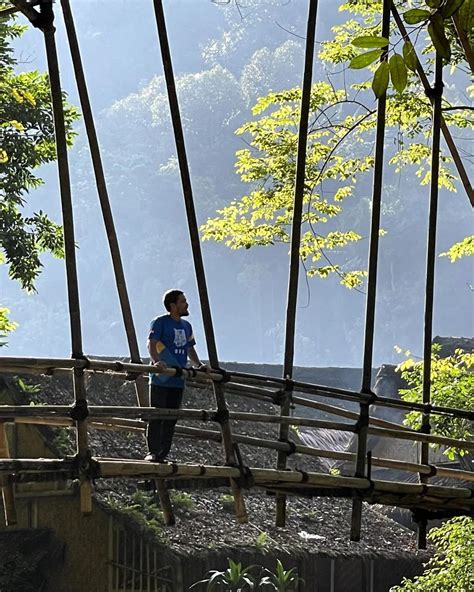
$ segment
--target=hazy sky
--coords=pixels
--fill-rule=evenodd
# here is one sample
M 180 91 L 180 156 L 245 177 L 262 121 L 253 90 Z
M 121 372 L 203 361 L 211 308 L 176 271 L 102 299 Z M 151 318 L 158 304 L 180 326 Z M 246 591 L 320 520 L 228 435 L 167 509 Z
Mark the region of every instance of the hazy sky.
M 72 3 L 103 154 L 136 324 L 144 355 L 149 321 L 162 312 L 161 295 L 169 287 L 178 287 L 187 293 L 199 350 L 205 358 L 205 347 L 178 172 L 169 160 L 170 174 L 165 176 L 158 154 L 174 151 L 171 131 L 156 136 L 156 156 L 149 143 L 155 131 L 146 124 L 133 128 L 113 115 L 119 101 L 128 97 L 131 116 L 137 117 L 138 97 L 154 77 L 162 74 L 151 2 L 103 2 L 77 0 Z M 222 360 L 278 363 L 282 361 L 288 261 L 288 246 L 233 252 L 220 245 L 205 243 L 203 248 L 219 353 Z M 238 91 L 247 65 L 257 63 L 255 53 L 267 46 L 271 55 L 288 40 L 293 41 L 292 59 L 302 59 L 301 40 L 283 29 L 303 36 L 307 2 L 302 0 L 286 3 L 261 1 L 259 11 L 244 15 L 206 0 L 165 2 L 176 76 L 209 73 L 217 63 Z M 419 187 L 417 178 L 402 175 L 385 179 L 395 198 L 383 208 L 382 224 L 390 231 L 381 242 L 380 277 L 374 364 L 401 360 L 393 349 L 396 344 L 418 355 L 422 354 L 423 324 L 423 281 L 425 262 L 426 224 L 413 228 L 409 225 L 415 214 L 426 221 L 429 187 Z M 83 127 L 79 122 L 77 140 L 70 154 L 85 353 L 126 356 L 127 350 L 100 213 L 89 166 Z M 365 295 L 344 289 L 334 280 L 307 280 L 301 269 L 295 364 L 321 366 L 361 366 Z M 70 355 L 64 263 L 44 256 L 45 267 L 38 282 L 38 294 L 29 297 L 7 279 L 5 265 L 0 271 L 2 302 L 8 306 L 20 327 L 10 336 L 5 355 Z M 204 145 L 192 142 L 193 122 L 184 121 L 191 148 L 189 155 L 199 221 L 204 222 L 209 211 L 209 202 L 223 203 L 244 193 L 228 195 L 239 186 L 233 170 L 234 152 L 243 145 L 234 132 L 239 123 L 251 118 L 250 107 L 225 94 L 213 110 L 222 109 L 231 120 L 226 127 L 208 114 L 209 138 L 223 143 L 211 147 L 221 158 L 211 164 L 205 178 L 198 166 Z M 472 336 L 474 327 L 472 263 L 464 260 L 453 266 L 444 258 L 437 259 L 434 334 Z M 438 253 L 473 230 L 471 208 L 462 189 L 455 195 L 442 190 L 440 196 Z M 29 197 L 33 211 L 41 208 L 60 221 L 60 209 L 55 166 L 51 165 L 39 172 L 46 184 Z M 15 46 L 23 69 L 45 69 L 40 32 L 30 29 Z M 57 24 L 63 86 L 73 103 L 79 105 L 60 15 Z M 269 89 L 255 83 L 261 93 L 298 83 L 301 78 L 302 64 L 282 70 L 281 79 L 267 68 Z M 320 2 L 318 41 L 328 37 L 330 24 L 342 18 L 331 1 Z M 315 66 L 315 79 L 322 77 L 321 64 Z M 393 212 L 395 205 L 406 218 L 399 220 Z M 474 178 L 472 162 L 465 160 L 470 176 Z M 219 123 L 219 137 L 213 131 Z

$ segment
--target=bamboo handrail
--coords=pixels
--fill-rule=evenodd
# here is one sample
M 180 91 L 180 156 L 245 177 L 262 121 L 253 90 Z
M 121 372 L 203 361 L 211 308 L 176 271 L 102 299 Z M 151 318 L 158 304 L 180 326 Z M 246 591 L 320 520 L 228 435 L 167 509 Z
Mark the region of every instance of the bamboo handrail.
M 197 421 L 217 421 L 216 410 L 196 409 L 163 409 L 151 407 L 101 406 L 90 405 L 88 409 L 90 418 L 104 418 L 116 416 L 120 413 L 127 418 L 143 418 L 147 420 L 157 418 L 164 418 L 193 419 Z M 229 420 L 238 420 L 249 422 L 278 424 L 283 423 L 290 425 L 311 427 L 352 432 L 356 430 L 355 425 L 339 422 L 335 422 L 295 416 L 291 417 L 285 417 L 247 412 L 238 412 L 230 411 Z M 425 434 L 409 430 L 399 430 L 375 427 L 369 427 L 369 433 L 385 437 L 413 441 L 425 442 L 459 448 L 465 450 L 474 450 L 474 442 L 430 434 Z M 67 418 L 72 407 L 57 405 L 25 406 L 17 405 L 0 405 L 0 419 L 11 420 L 17 415 L 37 417 L 49 417 L 54 416 Z
M 323 473 L 294 470 L 280 470 L 255 467 L 248 468 L 256 486 L 264 486 L 268 484 L 285 484 L 292 487 L 301 486 L 310 491 L 313 487 L 330 488 L 338 488 L 350 494 L 355 490 L 369 499 L 374 495 L 380 496 L 387 494 L 419 497 L 421 503 L 427 496 L 433 504 L 438 502 L 442 509 L 449 499 L 453 508 L 458 504 L 469 509 L 470 514 L 474 513 L 474 500 L 473 491 L 468 488 L 395 482 L 343 476 L 336 476 Z M 239 479 L 241 475 L 239 467 L 198 465 L 184 465 L 176 463 L 152 463 L 140 460 L 104 459 L 97 457 L 92 460 L 97 463 L 102 478 L 126 477 L 133 478 L 139 477 L 165 479 L 174 479 L 185 478 L 206 479 L 220 477 Z M 44 473 L 48 473 L 69 478 L 75 469 L 74 461 L 54 459 L 19 459 L 15 460 L 0 460 L 0 474 L 12 474 L 16 477 L 20 478 L 30 474 L 32 479 Z
M 144 364 L 135 364 L 118 361 L 107 361 L 84 357 L 83 359 L 14 357 L 0 356 L 0 372 L 16 373 L 20 370 L 30 372 L 31 368 L 49 373 L 55 368 L 62 369 L 82 368 L 87 371 L 94 371 L 121 374 L 125 373 L 139 375 L 147 373 L 165 374 L 172 376 L 176 374 L 176 370 L 169 368 L 163 371 L 156 367 Z M 235 377 L 250 384 L 259 384 L 263 382 L 273 382 L 277 384 L 285 384 L 284 380 L 268 376 L 250 375 L 240 372 L 226 371 L 226 376 L 217 371 L 209 372 L 183 369 L 183 377 L 204 382 L 213 381 L 221 382 Z M 293 381 L 294 390 L 327 397 L 352 401 L 369 400 L 372 396 L 366 394 L 339 388 L 297 381 Z M 403 401 L 389 397 L 378 396 L 374 405 L 387 407 L 405 409 L 422 412 L 426 411 L 426 406 L 421 403 Z M 432 405 L 428 408 L 431 414 L 438 414 L 449 415 L 474 421 L 474 411 L 449 407 Z
M 467 481 L 474 481 L 474 471 L 468 471 L 459 469 L 447 468 L 437 465 L 426 465 L 405 461 L 376 457 L 372 457 L 371 465 L 417 473 L 431 474 L 433 476 L 443 477 Z M 88 421 L 89 429 L 127 431 L 143 433 L 148 423 L 143 421 L 117 418 L 110 418 L 100 421 Z M 255 447 L 259 447 L 287 452 L 293 452 L 291 443 L 280 442 L 233 432 L 233 441 Z M 353 462 L 356 458 L 354 453 L 316 448 L 311 446 L 294 444 L 294 452 L 298 454 Z M 221 442 L 221 433 L 217 431 L 178 425 L 175 430 L 176 436 Z M 19 424 L 47 425 L 57 427 L 71 427 L 75 424 L 71 419 L 52 417 L 40 418 L 16 417 L 14 421 Z
M 331 414 L 350 419 L 356 420 L 360 417 L 358 413 L 325 403 L 324 403 L 292 395 L 292 404 L 319 410 Z M 255 387 L 249 387 L 245 385 L 240 385 L 237 383 L 230 382 L 226 384 L 226 391 L 237 393 L 240 396 L 248 398 L 256 398 L 260 400 L 265 400 L 270 401 L 274 398 L 275 392 Z M 409 427 L 393 422 L 373 417 L 369 417 L 369 422 L 376 426 L 389 428 L 409 430 Z M 241 390 L 239 389 L 245 387 Z

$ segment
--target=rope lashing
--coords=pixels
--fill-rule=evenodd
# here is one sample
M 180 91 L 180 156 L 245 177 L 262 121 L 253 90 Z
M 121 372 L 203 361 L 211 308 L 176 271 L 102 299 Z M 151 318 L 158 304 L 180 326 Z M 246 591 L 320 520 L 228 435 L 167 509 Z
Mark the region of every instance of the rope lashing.
M 184 373 L 183 372 L 183 368 L 182 368 L 178 366 L 170 366 L 171 369 L 175 370 L 175 377 L 182 377 Z
M 297 469 L 297 473 L 298 471 L 301 475 L 301 483 L 307 483 L 309 480 L 309 475 L 306 471 Z
M 287 439 L 279 438 L 278 441 L 286 444 L 290 447 L 289 448 L 286 452 L 287 456 L 289 456 L 293 455 L 296 451 L 296 444 L 293 442 Z
M 226 370 L 219 367 L 218 368 L 212 369 L 212 371 L 222 376 L 221 383 L 222 384 L 224 384 L 230 381 L 231 381 L 232 377 L 230 373 Z
M 76 401 L 74 405 L 72 406 L 69 414 L 72 420 L 80 422 L 85 420 L 89 415 L 87 400 L 81 400 Z
M 102 476 L 99 462 L 93 459 L 89 450 L 85 455 L 76 454 L 73 459 L 73 469 L 79 479 L 86 480 L 93 480 Z
M 211 414 L 210 419 L 222 425 L 224 423 L 228 422 L 229 418 L 229 413 L 228 409 L 224 408 L 220 409 L 215 412 Z
M 285 399 L 287 395 L 283 389 L 280 389 L 274 393 L 273 396 L 273 403 L 276 405 L 281 406 Z
M 168 463 L 168 467 L 169 465 L 171 469 L 171 476 L 175 474 L 179 471 L 179 465 L 175 462 L 171 462 L 173 463 Z
M 240 476 L 238 479 L 239 486 L 243 489 L 251 489 L 255 484 L 255 480 L 250 467 L 243 465 L 238 464 L 238 468 L 240 472 Z

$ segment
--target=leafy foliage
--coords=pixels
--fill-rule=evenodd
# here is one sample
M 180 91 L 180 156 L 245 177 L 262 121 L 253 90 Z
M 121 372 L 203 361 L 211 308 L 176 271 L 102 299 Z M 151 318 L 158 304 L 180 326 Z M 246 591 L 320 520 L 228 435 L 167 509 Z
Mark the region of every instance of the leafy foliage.
M 276 569 L 274 573 L 268 570 L 265 570 L 266 574 L 261 581 L 261 585 L 270 587 L 270 589 L 279 592 L 291 592 L 291 590 L 295 590 L 301 578 L 298 577 L 297 570 L 295 567 L 285 571 L 285 569 L 281 561 L 277 559 Z
M 190 588 L 200 587 L 208 592 L 228 591 L 243 592 L 253 590 L 273 590 L 277 592 L 291 592 L 297 589 L 298 582 L 301 580 L 298 576 L 296 567 L 286 570 L 280 560 L 277 560 L 275 572 L 255 565 L 243 568 L 242 564 L 229 559 L 228 562 L 228 568 L 224 571 L 213 570 L 209 572 L 208 577 L 193 584 Z
M 144 531 L 152 534 L 157 541 L 165 542 L 166 538 L 163 529 L 163 516 L 154 496 L 152 493 L 137 491 L 132 495 L 129 504 L 123 499 L 117 500 L 113 498 L 109 498 L 108 502 L 111 507 L 118 511 L 124 516 L 129 518 L 133 523 Z
M 58 257 L 63 256 L 62 229 L 41 210 L 28 216 L 24 215 L 23 208 L 26 204 L 26 194 L 41 185 L 43 181 L 32 172 L 40 166 L 56 159 L 55 137 L 48 78 L 45 74 L 34 72 L 15 73 L 16 60 L 10 45 L 11 40 L 20 36 L 25 29 L 4 18 L 0 18 L 0 196 L 0 252 L 3 262 L 8 265 L 10 278 L 19 281 L 23 289 L 30 292 L 35 290 L 35 281 L 42 267 L 40 254 L 47 251 Z M 70 146 L 73 139 L 72 123 L 78 118 L 77 110 L 64 102 L 67 139 Z M 0 336 L 13 329 L 13 324 L 8 321 L 6 309 L 2 308 L 0 312 Z
M 234 562 L 231 558 L 228 561 L 228 568 L 224 571 L 213 570 L 209 573 L 208 577 L 193 584 L 190 589 L 194 588 L 198 586 L 205 585 L 206 592 L 216 592 L 220 590 L 232 592 L 242 592 L 246 590 L 255 590 L 256 580 L 252 573 L 254 566 L 243 568 L 241 563 Z
M 466 592 L 474 589 L 474 519 L 465 516 L 451 519 L 440 527 L 431 530 L 428 537 L 436 545 L 436 553 L 426 566 L 424 573 L 413 580 L 404 579 L 400 586 L 392 587 L 390 592 L 426 592 L 434 590 L 438 592 Z
M 351 41 L 356 48 L 370 49 L 375 47 L 381 48 L 378 52 L 373 50 L 354 56 L 350 62 L 350 67 L 356 69 L 368 66 L 380 57 L 381 62 L 375 72 L 372 87 L 377 98 L 381 96 L 388 90 L 390 79 L 394 89 L 401 93 L 406 89 L 408 78 L 408 70 L 415 71 L 419 63 L 415 50 L 414 45 L 422 29 L 426 27 L 429 37 L 434 48 L 446 62 L 450 61 L 453 53 L 452 46 L 457 43 L 461 50 L 465 51 L 460 40 L 459 33 L 453 29 L 453 19 L 456 19 L 456 27 L 461 27 L 465 36 L 471 35 L 474 22 L 474 2 L 470 0 L 426 0 L 415 3 L 423 7 L 410 8 L 403 13 L 403 18 L 406 24 L 415 27 L 409 31 L 410 39 L 404 41 L 401 54 L 396 51 L 399 39 L 392 43 L 385 37 L 371 34 L 371 29 L 364 35 L 358 36 Z M 356 1 L 351 5 L 357 5 Z M 386 76 L 389 70 L 390 76 Z
M 465 237 L 462 241 L 456 243 L 446 252 L 440 254 L 440 256 L 445 256 L 449 257 L 450 261 L 453 262 L 464 257 L 474 255 L 474 235 Z
M 402 54 L 392 51 L 390 59 L 382 61 L 376 69 L 372 81 L 356 82 L 349 88 L 336 88 L 333 83 L 317 82 L 312 87 L 300 255 L 309 276 L 327 277 L 336 273 L 345 287 L 354 288 L 363 282 L 365 271 L 357 268 L 347 269 L 343 253 L 362 239 L 361 231 L 349 227 L 343 211 L 343 203 L 353 195 L 356 186 L 374 166 L 373 135 L 376 124 L 376 111 L 363 103 L 370 86 L 378 97 L 386 92 L 390 79 L 395 90 L 387 99 L 386 127 L 389 134 L 392 129 L 398 139 L 394 147 L 386 146 L 390 164 L 395 167 L 395 173 L 412 166 L 422 186 L 430 183 L 430 165 L 431 105 L 414 73 L 418 59 L 412 42 L 404 42 Z M 297 87 L 284 91 L 271 93 L 257 101 L 252 111 L 255 119 L 246 123 L 237 130 L 249 147 L 237 151 L 236 173 L 250 186 L 247 194 L 218 210 L 216 217 L 208 219 L 201 229 L 203 239 L 222 242 L 233 250 L 290 242 L 301 92 Z M 351 19 L 333 29 L 334 39 L 323 43 L 320 56 L 330 68 L 351 61 L 352 68 L 364 68 L 380 58 L 389 41 L 378 34 L 379 3 L 354 1 L 342 7 L 362 17 L 362 21 Z M 449 125 L 461 128 L 474 126 L 468 109 L 445 110 L 445 120 Z M 450 168 L 452 158 L 441 154 L 439 186 L 455 192 L 455 177 Z M 356 47 L 370 50 L 358 56 Z
M 16 328 L 17 324 L 10 320 L 8 316 L 10 312 L 8 308 L 0 306 L 0 347 L 6 345 L 5 337 L 7 337 L 8 333 L 12 331 Z
M 439 354 L 439 346 L 433 346 L 433 350 L 431 362 L 431 400 L 433 405 L 473 410 L 472 394 L 474 390 L 474 353 L 468 353 L 458 349 L 454 355 L 442 359 Z M 415 362 L 413 359 L 409 359 L 398 366 L 398 370 L 411 388 L 399 390 L 403 400 L 411 402 L 422 402 L 424 361 Z M 430 418 L 433 433 L 450 437 L 467 440 L 472 437 L 472 424 L 468 420 L 433 414 Z M 422 417 L 419 412 L 412 411 L 406 415 L 405 423 L 414 429 L 420 428 Z M 457 454 L 463 455 L 463 451 L 453 448 L 446 448 L 445 453 L 450 459 L 454 459 Z

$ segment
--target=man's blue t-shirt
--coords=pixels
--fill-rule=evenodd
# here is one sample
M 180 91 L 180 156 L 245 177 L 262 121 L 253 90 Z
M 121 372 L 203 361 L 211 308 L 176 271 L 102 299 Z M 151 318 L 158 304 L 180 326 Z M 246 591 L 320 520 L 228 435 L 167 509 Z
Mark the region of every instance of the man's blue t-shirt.
M 187 364 L 188 354 L 188 348 L 195 345 L 195 342 L 191 325 L 188 321 L 181 319 L 178 321 L 172 319 L 170 315 L 164 315 L 152 320 L 150 328 L 149 339 L 156 340 L 156 350 L 160 360 L 164 362 L 169 366 L 185 368 Z M 180 377 L 154 374 L 150 374 L 150 384 L 176 388 L 180 388 L 184 387 L 184 379 Z

